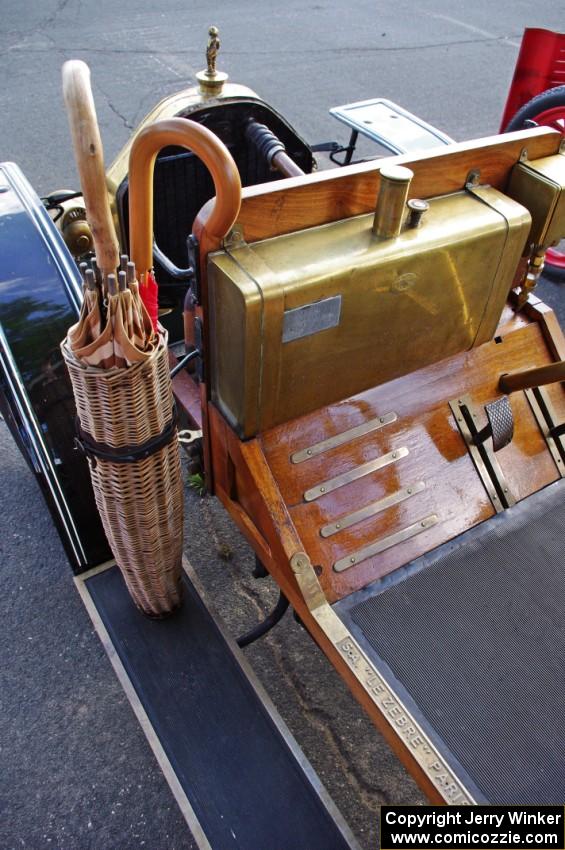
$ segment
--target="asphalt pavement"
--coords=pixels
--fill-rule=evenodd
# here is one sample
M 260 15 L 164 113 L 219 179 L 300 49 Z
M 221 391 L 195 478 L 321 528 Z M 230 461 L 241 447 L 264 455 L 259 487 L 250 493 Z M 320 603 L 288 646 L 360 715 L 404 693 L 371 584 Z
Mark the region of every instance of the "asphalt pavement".
M 249 0 L 195 5 L 187 0 L 96 2 L 80 0 L 3 0 L 0 21 L 0 160 L 16 161 L 39 193 L 78 185 L 61 93 L 60 66 L 69 57 L 88 61 L 108 164 L 145 114 L 160 98 L 194 82 L 194 74 L 203 67 L 208 25 L 219 25 L 222 44 L 219 66 L 232 80 L 250 86 L 282 112 L 310 142 L 336 138 L 345 143 L 348 134 L 327 112 L 329 107 L 381 95 L 394 100 L 459 140 L 497 132 L 524 26 L 563 27 L 565 4 L 554 0 L 501 2 L 436 0 L 426 3 L 317 0 L 279 4 Z M 178 850 L 195 846 L 78 597 L 65 556 L 36 485 L 0 421 L 0 655 L 0 849 Z M 423 803 L 424 798 L 302 629 L 288 616 L 274 634 L 245 651 L 257 673 L 365 849 L 376 847 L 380 803 Z M 277 595 L 271 584 L 251 579 L 252 554 L 216 501 L 187 492 L 187 555 L 235 635 L 260 619 Z M 558 305 L 562 301 L 560 284 L 544 284 L 543 295 Z

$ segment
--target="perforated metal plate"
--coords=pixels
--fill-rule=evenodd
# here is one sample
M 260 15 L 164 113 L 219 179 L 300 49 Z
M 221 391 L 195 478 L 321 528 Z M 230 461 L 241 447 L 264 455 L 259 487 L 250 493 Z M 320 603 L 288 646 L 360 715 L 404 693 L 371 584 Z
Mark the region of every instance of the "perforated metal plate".
M 561 480 L 409 566 L 333 607 L 396 691 L 404 694 L 433 738 L 440 741 L 447 758 L 466 774 L 490 803 L 562 803 L 565 798 L 565 749 L 562 742 L 565 720 L 565 483 Z

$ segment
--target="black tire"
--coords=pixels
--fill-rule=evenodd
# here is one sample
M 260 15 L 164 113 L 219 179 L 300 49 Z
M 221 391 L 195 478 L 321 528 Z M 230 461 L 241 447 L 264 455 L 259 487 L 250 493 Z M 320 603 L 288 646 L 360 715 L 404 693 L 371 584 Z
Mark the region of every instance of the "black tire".
M 563 106 L 565 112 L 565 85 L 561 85 L 543 92 L 535 96 L 518 110 L 505 128 L 504 132 L 510 132 L 524 129 L 527 121 L 534 121 L 536 117 L 545 111 L 556 107 Z
M 518 110 L 505 128 L 505 132 L 510 132 L 525 129 L 530 121 L 532 125 L 539 123 L 535 120 L 545 112 L 562 106 L 565 118 L 565 84 L 545 91 L 535 96 Z M 547 257 L 544 271 L 548 278 L 561 282 L 565 282 L 565 268 L 551 262 L 551 253 Z

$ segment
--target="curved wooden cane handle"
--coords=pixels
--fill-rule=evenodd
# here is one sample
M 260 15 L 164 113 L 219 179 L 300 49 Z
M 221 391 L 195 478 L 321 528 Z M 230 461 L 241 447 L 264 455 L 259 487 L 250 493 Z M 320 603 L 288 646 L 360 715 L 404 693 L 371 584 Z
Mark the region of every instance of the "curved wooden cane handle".
M 219 241 L 229 232 L 238 215 L 241 201 L 241 182 L 237 168 L 229 151 L 217 136 L 203 126 L 186 118 L 172 118 L 155 122 L 142 130 L 136 137 L 132 145 L 129 161 L 129 198 L 130 254 L 141 276 L 151 269 L 153 264 L 153 171 L 156 155 L 165 146 L 181 146 L 195 153 L 208 168 L 213 178 L 216 194 L 212 211 L 206 222 L 206 231 Z
M 107 190 L 102 145 L 90 82 L 90 70 L 86 64 L 79 60 L 71 60 L 64 63 L 62 70 L 63 93 L 68 115 L 75 156 L 85 203 L 87 218 L 92 232 L 97 263 L 104 276 L 110 273 L 115 273 L 119 262 L 119 248 L 111 213 Z

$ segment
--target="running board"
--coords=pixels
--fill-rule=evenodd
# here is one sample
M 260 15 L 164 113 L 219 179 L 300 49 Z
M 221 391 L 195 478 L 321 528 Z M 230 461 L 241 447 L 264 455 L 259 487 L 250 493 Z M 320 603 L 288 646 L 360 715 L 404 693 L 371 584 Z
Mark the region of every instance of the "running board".
M 199 848 L 210 850 L 264 850 L 270 846 L 298 850 L 358 850 L 358 844 L 318 778 L 241 653 L 207 603 L 191 566 L 185 561 L 183 608 L 164 621 L 146 619 L 132 604 L 116 565 L 106 565 L 75 578 L 76 585 L 126 694 Z

